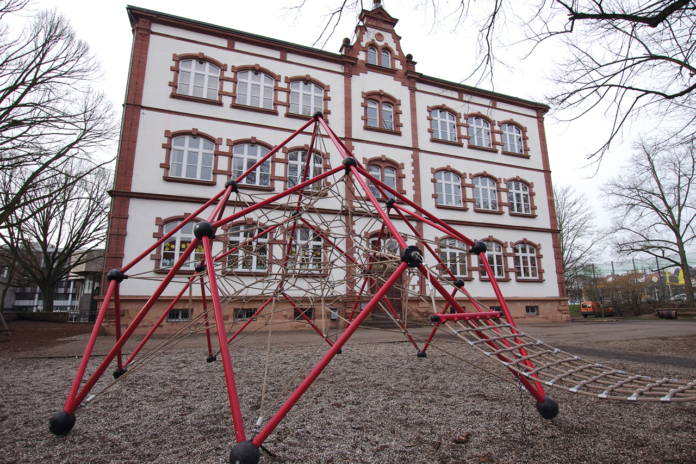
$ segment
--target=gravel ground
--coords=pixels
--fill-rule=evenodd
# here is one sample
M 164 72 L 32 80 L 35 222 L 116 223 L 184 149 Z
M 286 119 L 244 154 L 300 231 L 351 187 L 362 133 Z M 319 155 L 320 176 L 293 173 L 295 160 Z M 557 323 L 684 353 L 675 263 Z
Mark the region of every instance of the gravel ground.
M 407 343 L 348 344 L 264 444 L 276 457 L 262 453 L 261 462 L 308 463 L 587 463 L 696 462 L 693 437 L 696 430 L 696 403 L 655 404 L 606 402 L 551 389 L 561 408 L 559 416 L 550 422 L 540 418 L 529 395 L 520 395 L 519 389 L 433 348 L 426 359 L 417 358 Z M 205 364 L 203 351 L 189 348 L 167 353 L 154 362 L 130 373 L 96 400 L 77 412 L 77 425 L 67 437 L 55 437 L 47 430 L 48 418 L 62 407 L 79 359 L 38 359 L 4 358 L 0 378 L 3 399 L 0 408 L 0 463 L 32 462 L 153 463 L 227 462 L 234 439 L 221 362 Z M 258 416 L 266 346 L 240 346 L 232 350 L 243 416 L 249 430 Z M 272 403 L 317 345 L 306 346 L 278 346 L 273 348 L 267 404 Z M 694 370 L 671 366 L 613 361 L 614 367 L 657 377 L 695 378 Z M 468 347 L 446 341 L 439 345 L 490 370 L 493 366 Z M 320 357 L 317 353 L 302 372 L 306 373 Z M 102 379 L 94 391 L 100 390 L 111 379 Z

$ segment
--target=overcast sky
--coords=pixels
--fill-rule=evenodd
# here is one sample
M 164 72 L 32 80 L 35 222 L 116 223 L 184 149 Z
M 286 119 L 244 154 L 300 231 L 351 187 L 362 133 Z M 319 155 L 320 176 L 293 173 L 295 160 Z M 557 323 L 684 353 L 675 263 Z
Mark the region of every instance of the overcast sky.
M 316 5 L 337 3 L 332 0 L 306 2 L 313 8 L 305 8 L 297 20 L 284 14 L 282 7 L 298 4 L 300 0 L 221 1 L 133 0 L 133 5 L 309 46 L 313 44 L 320 32 L 322 19 L 329 7 Z M 630 142 L 639 130 L 636 126 L 623 144 L 614 144 L 610 153 L 604 159 L 596 175 L 594 169 L 588 167 L 587 154 L 601 145 L 608 122 L 601 114 L 575 122 L 563 125 L 547 117 L 546 126 L 553 182 L 558 185 L 569 184 L 586 193 L 595 207 L 600 225 L 608 225 L 611 212 L 603 211 L 597 188 L 618 171 L 630 153 Z M 83 0 L 34 0 L 33 8 L 56 8 L 69 18 L 78 36 L 89 44 L 104 67 L 104 79 L 97 84 L 102 86 L 119 111 L 124 99 L 132 37 L 125 2 L 109 0 L 99 2 Z M 419 72 L 457 82 L 465 77 L 472 64 L 475 32 L 434 29 L 422 12 L 413 11 L 414 0 L 386 0 L 384 4 L 388 12 L 400 20 L 395 29 L 402 38 L 402 50 L 413 55 Z M 551 69 L 552 62 L 563 50 L 550 44 L 525 60 L 521 60 L 522 50 L 501 54 L 511 71 L 498 73 L 495 83 L 495 91 L 510 95 L 539 101 L 544 90 L 551 84 L 544 77 Z M 348 18 L 339 27 L 325 48 L 338 53 L 343 37 L 353 37 L 355 18 Z

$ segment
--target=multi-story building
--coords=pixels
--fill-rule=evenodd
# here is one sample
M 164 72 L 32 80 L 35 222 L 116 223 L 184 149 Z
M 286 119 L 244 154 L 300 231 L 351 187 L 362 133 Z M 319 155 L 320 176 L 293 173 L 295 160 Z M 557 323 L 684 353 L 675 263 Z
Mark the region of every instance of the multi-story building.
M 470 237 L 488 242 L 489 261 L 517 321 L 568 321 L 567 307 L 544 126 L 545 105 L 436 78 L 420 72 L 413 57 L 402 50 L 400 36 L 394 31 L 398 21 L 380 6 L 362 12 L 354 43 L 345 38 L 339 54 L 136 7 L 127 8 L 133 31 L 133 48 L 124 114 L 105 270 L 122 267 L 221 189 L 226 182 L 297 130 L 316 111 L 322 111 L 329 125 L 371 173 Z M 306 154 L 311 134 L 306 132 L 260 168 L 253 180 L 241 183 L 240 192 L 277 193 L 296 182 L 298 164 Z M 451 268 L 473 294 L 495 306 L 493 293 L 479 261 L 462 251 L 464 245 L 421 223 L 423 236 L 439 241 L 438 251 L 447 261 L 462 260 Z M 187 227 L 128 272 L 140 275 L 162 275 L 191 240 L 191 228 Z M 146 279 L 125 281 L 121 286 L 123 320 L 126 324 L 152 293 L 157 283 Z M 201 306 L 195 292 L 169 316 L 165 331 L 174 329 L 173 321 L 190 318 Z M 147 330 L 181 287 L 173 286 L 162 296 L 142 327 Z M 341 165 L 341 155 L 328 147 L 328 152 L 317 151 L 316 170 Z M 249 315 L 245 308 L 226 308 L 226 317 L 241 319 Z M 194 273 L 192 265 L 181 269 L 183 275 Z M 339 207 L 327 205 L 327 215 Z M 301 322 L 288 324 L 288 328 L 301 327 Z M 206 219 L 212 208 L 198 216 Z M 347 297 L 356 290 L 346 287 Z M 252 297 L 247 308 L 256 307 Z

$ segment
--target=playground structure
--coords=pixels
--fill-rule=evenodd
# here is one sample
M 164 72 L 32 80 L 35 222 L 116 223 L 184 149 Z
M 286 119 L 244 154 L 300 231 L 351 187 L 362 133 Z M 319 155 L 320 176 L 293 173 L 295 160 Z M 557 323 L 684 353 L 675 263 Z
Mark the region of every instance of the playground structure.
M 148 353 L 143 349 L 169 312 L 193 285 L 199 285 L 203 296 L 203 311 L 170 340 L 189 333 L 205 332 L 207 339 L 207 362 L 222 361 L 237 445 L 230 452 L 230 462 L 242 464 L 258 463 L 260 447 L 364 321 L 375 311 L 382 310 L 410 342 L 416 356 L 424 359 L 438 330 L 446 330 L 486 357 L 497 361 L 534 397 L 540 416 L 552 420 L 559 412 L 558 403 L 545 392 L 546 387 L 562 388 L 571 392 L 606 399 L 634 401 L 672 402 L 696 400 L 696 383 L 672 379 L 655 380 L 586 362 L 518 331 L 486 257 L 486 243 L 470 239 L 388 185 L 384 179 L 373 178 L 318 114 L 235 179 L 227 181 L 225 188 L 128 264 L 107 274 L 108 287 L 64 407 L 49 420 L 49 430 L 56 435 L 65 435 L 75 426 L 77 409 L 93 400 L 92 390 L 115 359 L 117 364 L 112 385 L 126 377 L 168 345 L 166 340 Z M 261 405 L 254 436 L 248 439 L 238 399 L 230 346 L 255 317 L 267 316 L 270 348 L 274 315 L 279 302 L 288 302 L 328 345 L 328 351 L 275 412 L 275 403 L 264 409 L 265 379 L 261 391 Z M 207 220 L 195 223 L 194 238 L 126 329 L 121 331 L 119 288 L 129 276 L 128 271 L 209 207 L 213 209 Z M 312 133 L 302 175 L 283 192 L 262 197 L 242 194 L 238 188 L 258 167 L 309 127 Z M 463 243 L 485 269 L 500 309 L 491 309 L 472 296 L 435 249 L 435 242 L 419 232 L 418 223 L 425 224 Z M 176 282 L 178 270 L 193 260 L 196 273 L 186 279 L 181 290 L 131 355 L 124 362 L 122 348 L 169 285 Z M 241 258 L 268 259 L 266 252 L 255 245 L 261 237 L 269 241 L 286 236 L 280 261 L 274 264 L 280 271 L 252 278 L 230 271 L 230 260 Z M 303 312 L 301 301 L 310 300 L 325 314 L 344 300 L 349 291 L 357 294 L 342 331 L 332 341 L 321 317 L 322 328 Z M 116 343 L 91 377 L 82 383 L 94 344 L 110 304 L 114 306 Z M 223 306 L 252 295 L 264 295 L 265 301 L 233 334 L 223 318 Z M 409 305 L 414 302 L 430 305 L 432 313 L 426 321 L 434 326 L 428 340 L 418 342 L 408 331 Z M 342 165 L 319 172 L 313 172 L 313 149 L 328 138 L 343 159 Z M 219 232 L 225 226 L 245 218 L 258 225 L 241 230 L 238 244 L 213 255 L 212 243 L 231 231 Z M 340 213 L 329 216 L 322 214 L 317 202 L 333 197 L 343 205 Z M 422 275 L 430 292 L 423 293 L 410 282 Z M 403 303 L 403 313 L 396 310 L 387 296 L 396 293 Z M 213 326 L 217 334 L 219 354 L 214 351 L 211 337 Z M 232 194 L 236 194 L 233 213 L 225 216 Z M 379 228 L 377 239 L 369 239 L 365 232 Z M 360 192 L 348 203 L 346 192 Z M 436 262 L 436 266 L 427 266 L 426 257 Z M 395 221 L 409 230 L 398 231 Z M 459 302 L 469 302 L 470 312 Z

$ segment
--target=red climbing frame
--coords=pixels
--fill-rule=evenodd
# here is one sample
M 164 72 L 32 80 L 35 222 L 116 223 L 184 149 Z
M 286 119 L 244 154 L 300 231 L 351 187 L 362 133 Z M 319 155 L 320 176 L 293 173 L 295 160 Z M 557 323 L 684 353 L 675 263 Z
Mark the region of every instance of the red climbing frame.
M 278 296 L 288 300 L 294 307 L 298 307 L 291 297 L 281 291 L 268 299 L 234 335 L 226 339 L 220 296 L 214 271 L 207 273 L 210 290 L 209 296 L 218 336 L 237 445 L 233 451 L 241 463 L 253 462 L 259 448 L 380 301 L 408 268 L 417 268 L 447 303 L 443 312 L 432 317 L 435 326 L 426 344 L 420 349 L 414 340 L 407 334 L 419 355 L 423 355 L 440 323 L 449 320 L 461 322 L 477 328 L 470 320 L 482 320 L 492 325 L 502 314 L 481 307 L 471 298 L 477 312 L 466 312 L 455 298 L 456 292 L 468 293 L 457 281 L 435 251 L 424 241 L 419 242 L 425 249 L 452 278 L 454 289 L 449 291 L 424 267 L 423 250 L 405 242 L 388 215 L 394 211 L 417 237 L 422 238 L 412 222 L 425 223 L 467 244 L 473 253 L 479 255 L 488 275 L 504 317 L 517 335 L 514 322 L 487 260 L 483 243 L 473 241 L 384 183 L 370 175 L 326 123 L 319 113 L 234 181 L 227 181 L 226 187 L 135 259 L 120 269 L 110 271 L 107 277 L 109 284 L 94 327 L 63 409 L 51 418 L 50 429 L 57 434 L 66 434 L 75 423 L 74 414 L 113 360 L 117 359 L 118 370 L 114 374 L 115 378 L 123 374 L 166 316 L 193 283 L 200 276 L 204 307 L 208 302 L 204 290 L 202 273 L 206 270 L 205 264 L 219 262 L 236 248 L 214 258 L 211 251 L 211 243 L 217 229 L 293 193 L 299 196 L 295 211 L 300 211 L 303 188 L 345 171 L 364 193 L 381 218 L 382 224 L 377 243 L 388 233 L 397 241 L 401 249 L 401 263 L 381 288 L 370 273 L 376 254 L 370 257 L 367 266 L 361 265 L 333 242 L 330 237 L 300 216 L 300 220 L 320 235 L 325 242 L 363 272 L 365 278 L 358 294 L 359 299 L 368 283 L 374 286 L 376 293 L 354 319 L 357 302 L 342 335 L 333 343 L 308 319 L 313 328 L 328 342 L 329 349 L 313 369 L 251 442 L 247 441 L 234 379 L 234 370 L 228 346 L 239 333 Z M 122 334 L 119 322 L 119 286 L 126 277 L 125 273 L 213 203 L 217 203 L 207 221 L 197 223 L 194 230 L 195 237 L 130 324 Z M 243 179 L 313 124 L 312 135 L 301 182 L 295 186 L 226 217 L 224 213 L 228 199 Z M 205 257 L 196 269 L 197 274 L 190 279 L 123 365 L 120 351 L 194 250 L 202 243 Z M 112 299 L 116 310 L 116 344 L 80 390 L 85 370 L 107 309 Z M 310 179 L 308 175 L 314 146 L 321 127 L 344 159 L 342 165 Z M 545 394 L 540 382 L 532 382 L 510 370 L 538 402 L 543 402 Z M 395 201 L 388 201 L 384 207 L 377 200 L 368 186 L 369 181 L 384 197 L 387 191 Z M 214 360 L 206 312 L 205 322 L 209 360 Z M 278 223 L 237 246 L 238 248 L 277 228 Z M 287 261 L 295 234 L 290 232 L 284 257 Z M 385 299 L 399 326 L 404 327 L 397 314 Z M 481 332 L 477 333 L 482 339 L 490 338 Z M 527 359 L 526 364 L 532 370 L 532 362 Z M 504 355 L 498 354 L 500 360 L 507 361 Z M 444 314 L 450 307 L 456 312 Z M 520 348 L 520 353 L 525 357 L 527 352 Z M 291 226 L 294 232 L 297 221 Z

